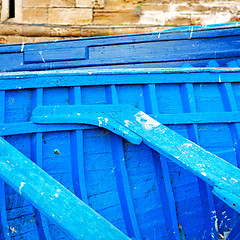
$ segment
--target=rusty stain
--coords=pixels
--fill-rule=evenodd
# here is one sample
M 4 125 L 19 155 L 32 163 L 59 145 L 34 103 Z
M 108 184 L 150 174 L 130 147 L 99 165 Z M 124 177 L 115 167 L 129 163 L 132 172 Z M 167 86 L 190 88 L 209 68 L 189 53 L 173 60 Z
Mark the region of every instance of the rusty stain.
M 60 153 L 58 149 L 55 149 L 54 152 L 54 154 L 59 155 Z

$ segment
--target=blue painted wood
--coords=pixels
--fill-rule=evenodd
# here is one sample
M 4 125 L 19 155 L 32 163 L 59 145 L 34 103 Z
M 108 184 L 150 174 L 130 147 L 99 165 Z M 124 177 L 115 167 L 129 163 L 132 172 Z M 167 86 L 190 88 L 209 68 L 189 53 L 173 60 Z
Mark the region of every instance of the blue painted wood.
M 227 67 L 230 62 L 237 62 L 240 56 L 239 50 L 239 39 L 240 29 L 237 23 L 233 23 L 228 25 L 218 25 L 214 26 L 181 28 L 158 33 L 138 34 L 123 36 L 111 36 L 58 41 L 50 43 L 32 44 L 6 45 L 0 46 L 0 67 L 1 71 L 15 71 L 44 70 L 70 68 L 81 68 L 88 67 L 101 68 L 106 67 L 119 68 L 123 68 L 127 65 L 135 67 L 181 67 L 185 61 L 190 63 L 193 67 L 204 67 L 208 66 L 208 62 L 215 59 L 220 67 Z M 148 66 L 140 65 L 142 64 L 148 64 Z
M 7 218 L 6 206 L 5 193 L 5 183 L 1 178 L 0 183 L 0 219 L 1 223 L 0 230 L 0 238 L 8 240 L 10 240 L 9 232 L 9 228 Z M 3 123 L 4 123 L 5 119 L 5 93 L 4 91 L 0 91 L 0 122 Z
M 75 239 L 97 239 L 101 238 L 109 239 L 113 238 L 120 239 L 130 239 L 108 222 L 66 189 L 49 175 L 31 161 L 3 139 L 1 139 L 1 156 L 0 160 L 1 170 L 1 177 L 17 191 L 21 195 L 26 198 L 39 210 L 64 230 L 67 234 Z
M 166 231 L 166 221 L 174 219 L 174 213 L 180 220 L 180 235 L 187 234 L 186 239 L 193 239 L 199 237 L 207 239 L 204 233 L 206 223 L 203 214 L 204 204 L 208 204 L 207 197 L 202 202 L 199 193 L 199 186 L 190 173 L 168 160 L 162 174 L 169 175 L 169 180 L 172 187 L 172 200 L 169 196 L 165 204 L 176 205 L 176 212 L 169 215 L 163 212 L 170 212 L 169 208 L 163 209 L 161 196 L 168 196 L 158 187 L 159 177 L 163 184 L 167 185 L 166 177 L 162 179 L 158 167 L 162 165 L 153 155 L 151 150 L 143 143 L 137 146 L 123 140 L 123 148 L 120 147 L 121 143 L 120 138 L 99 127 L 99 122 L 95 120 L 96 126 L 85 124 L 66 123 L 56 124 L 40 124 L 31 122 L 32 110 L 35 106 L 34 93 L 38 86 L 43 87 L 43 101 L 45 105 L 63 105 L 61 112 L 67 112 L 67 109 L 76 107 L 77 111 L 81 108 L 87 118 L 93 117 L 89 112 L 103 110 L 106 104 L 122 105 L 129 104 L 147 112 L 150 116 L 187 138 L 197 141 L 199 135 L 199 143 L 205 148 L 232 163 L 236 165 L 236 132 L 228 128 L 232 124 L 239 123 L 239 69 L 171 69 L 107 70 L 79 71 L 38 73 L 15 73 L 1 74 L 2 91 L 6 90 L 5 103 L 6 122 L 0 125 L 0 133 L 13 145 L 28 157 L 32 156 L 31 141 L 37 132 L 43 135 L 43 168 L 72 192 L 74 191 L 71 150 L 76 145 L 70 134 L 79 131 L 82 135 L 77 142 L 80 150 L 76 151 L 78 158 L 82 158 L 82 166 L 77 171 L 85 174 L 86 195 L 89 199 L 89 204 L 114 225 L 126 233 L 131 232 L 127 228 L 122 206 L 121 198 L 114 167 L 111 145 L 111 135 L 118 139 L 116 149 L 124 156 L 126 173 L 128 178 L 128 184 L 122 171 L 118 176 L 123 176 L 125 187 L 129 189 L 131 197 L 128 201 L 132 201 L 133 207 L 128 204 L 125 209 L 137 217 L 136 225 L 143 237 L 156 239 L 165 237 L 171 239 L 170 233 Z M 32 226 L 23 223 L 28 220 L 31 213 L 30 206 L 25 204 L 21 197 L 18 201 L 12 190 L 6 187 L 6 202 L 9 209 L 7 213 L 10 219 L 10 224 L 25 227 L 18 230 L 16 236 L 18 240 L 24 231 L 30 231 L 25 237 L 31 239 L 38 239 L 36 225 L 33 221 Z M 232 83 L 232 93 L 236 103 L 235 110 L 227 109 L 228 101 L 221 89 L 222 83 Z M 219 222 L 220 229 L 232 226 L 236 221 L 235 216 L 229 214 L 217 204 L 216 209 L 218 216 L 222 215 L 227 220 L 223 223 Z M 193 93 L 183 100 L 180 91 L 182 84 L 193 84 Z M 50 224 L 50 234 L 55 238 L 69 239 L 54 225 Z M 185 109 L 190 107 L 188 101 L 194 101 L 196 113 L 193 107 L 190 113 Z M 17 216 L 17 210 L 23 214 L 22 219 L 12 221 L 13 216 Z M 138 143 L 142 140 L 134 134 L 130 141 Z M 120 106 L 109 106 L 111 111 L 118 112 Z M 74 101 L 74 88 L 78 93 L 78 103 Z M 60 155 L 54 153 L 55 148 L 59 150 Z M 167 188 L 167 193 L 171 195 L 171 189 Z M 173 225 L 178 231 L 178 224 Z M 28 80 L 24 81 L 24 74 Z M 186 127 L 190 124 L 195 127 Z M 15 79 L 18 85 L 14 85 Z M 90 106 L 78 106 L 85 104 Z M 122 125 L 116 122 L 117 126 Z M 94 116 L 102 117 L 98 114 Z
M 203 214 L 205 222 L 206 237 L 207 235 L 209 239 L 216 239 L 218 236 L 218 232 L 216 228 L 216 223 L 217 217 L 213 199 L 210 187 L 199 178 L 197 178 L 199 189 L 201 199 L 203 208 Z M 194 92 L 193 85 L 191 84 L 183 84 L 180 88 L 183 105 L 183 108 L 184 112 L 196 112 L 196 105 L 194 96 Z M 197 124 L 187 125 L 188 131 L 189 139 L 195 143 L 199 145 L 200 144 L 199 140 L 198 129 Z
M 160 156 L 155 152 L 153 150 L 153 156 L 155 168 L 156 173 L 158 182 L 158 187 L 160 191 L 162 204 L 165 208 L 163 209 L 167 228 L 169 232 L 170 238 L 178 240 L 180 239 L 179 228 L 179 221 L 178 223 L 175 201 L 173 194 L 168 166 L 167 164 L 167 160 L 164 156 Z M 159 114 L 158 103 L 157 105 L 156 89 L 154 84 L 151 84 L 144 86 L 144 91 L 146 96 L 145 99 L 145 108 L 147 113 L 151 113 L 154 115 Z
M 44 88 L 62 87 L 89 86 L 89 81 L 91 81 L 91 86 L 100 85 L 110 85 L 117 84 L 115 85 L 128 84 L 148 84 L 171 83 L 222 83 L 231 81 L 232 83 L 240 81 L 238 77 L 240 69 L 238 68 L 169 68 L 167 69 L 136 69 L 98 70 L 94 69 L 88 70 L 50 71 L 48 72 L 29 72 L 7 73 L 0 73 L 0 89 L 5 90 L 15 89 Z M 201 73 L 202 78 L 200 80 L 198 73 Z M 102 79 L 99 81 L 100 75 Z
M 231 231 L 227 238 L 229 240 L 236 240 L 240 238 L 240 219 L 235 225 L 233 229 Z
M 133 202 L 129 185 L 128 177 L 125 164 L 125 159 L 124 155 L 122 139 L 115 135 L 111 133 L 111 142 L 112 156 L 114 164 L 114 170 L 116 178 L 119 195 L 120 200 L 127 232 L 129 237 L 136 239 L 141 239 L 141 236 L 134 209 Z M 119 101 L 115 85 L 112 85 L 106 89 L 106 95 L 107 103 L 119 104 Z
M 39 107 L 34 110 L 33 113 L 32 121 L 43 124 L 56 123 L 72 123 L 79 123 L 89 121 L 89 124 L 98 125 L 107 129 L 113 129 L 117 135 L 118 133 L 114 129 L 117 122 L 128 128 L 133 132 L 142 137 L 144 143 L 173 161 L 182 167 L 190 171 L 214 187 L 213 193 L 226 203 L 240 213 L 240 195 L 238 187 L 239 182 L 238 177 L 240 170 L 232 165 L 228 163 L 181 136 L 161 124 L 142 112 L 127 106 L 110 105 L 100 106 L 94 105 L 92 117 L 91 114 L 91 108 L 84 106 L 76 106 L 69 108 L 58 106 Z M 126 135 L 121 134 L 122 138 L 126 138 Z M 101 120 L 99 123 L 99 116 L 101 116 Z M 112 111 L 114 107 L 116 111 Z M 112 128 L 108 126 L 112 124 Z M 77 108 L 80 109 L 76 112 Z M 104 115 L 98 115 L 102 113 Z
M 85 176 L 84 167 L 83 145 L 83 134 L 81 130 L 77 130 L 72 132 L 71 133 L 71 141 L 73 144 L 71 145 L 72 163 L 72 174 L 74 190 L 75 195 L 81 199 L 84 203 L 88 204 L 88 198 L 87 193 Z M 69 104 L 81 104 L 81 88 L 79 87 L 73 87 L 69 92 Z
M 51 50 L 37 51 L 39 52 L 33 51 L 24 52 L 24 63 L 41 63 L 50 62 L 65 61 L 78 60 L 85 59 L 85 48 L 81 47 L 79 48 L 74 48 Z M 71 52 L 71 54 L 68 53 Z
M 42 158 L 43 158 L 42 153 L 43 149 L 42 148 L 42 141 L 43 135 L 41 132 L 37 132 L 32 138 L 32 143 L 31 160 L 41 168 L 43 167 L 43 163 Z M 40 240 L 41 239 L 48 240 L 52 240 L 51 235 L 49 229 L 48 221 L 46 217 L 36 209 L 35 210 L 36 219 L 38 223 L 38 224 L 37 228 Z M 40 88 L 34 90 L 32 96 L 33 101 L 32 102 L 32 108 L 34 108 L 38 106 L 42 106 L 43 102 L 43 90 L 44 89 Z

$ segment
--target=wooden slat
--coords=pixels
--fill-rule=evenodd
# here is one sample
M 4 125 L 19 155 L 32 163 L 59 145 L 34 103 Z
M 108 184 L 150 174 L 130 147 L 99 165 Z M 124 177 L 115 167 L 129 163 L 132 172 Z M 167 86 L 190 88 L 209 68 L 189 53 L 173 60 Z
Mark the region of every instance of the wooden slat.
M 43 152 L 42 141 L 43 134 L 41 132 L 37 132 L 32 138 L 32 143 L 31 160 L 35 163 L 41 168 L 43 167 L 42 156 Z M 35 210 L 36 218 L 38 222 L 37 228 L 40 240 L 41 239 L 51 240 L 52 239 L 49 228 L 48 221 L 45 216 L 36 209 Z M 32 109 L 33 109 L 38 106 L 42 106 L 43 104 L 43 90 L 44 89 L 41 88 L 33 90 L 32 99 Z
M 120 201 L 126 228 L 129 237 L 134 238 L 140 240 L 141 238 L 140 232 L 135 213 L 132 196 L 131 197 L 130 185 L 128 179 L 127 170 L 126 170 L 124 153 L 123 150 L 123 144 L 122 139 L 114 134 L 110 134 L 111 142 L 112 157 L 115 168 L 115 173 L 117 186 L 119 194 Z M 110 86 L 106 88 L 106 99 L 107 103 L 119 104 L 118 97 L 115 84 Z
M 74 191 L 75 195 L 81 199 L 84 203 L 88 204 L 88 198 L 86 186 L 85 173 L 84 165 L 83 146 L 83 132 L 80 130 L 76 130 L 71 132 L 71 148 L 72 170 L 72 176 Z M 73 105 L 76 104 L 81 104 L 81 88 L 79 87 L 73 87 L 69 92 L 69 104 Z
M 9 225 L 8 225 L 6 208 L 5 191 L 5 183 L 1 178 L 0 180 L 0 220 L 1 224 L 0 229 L 0 238 L 8 240 L 10 240 L 9 229 Z M 4 123 L 5 119 L 5 91 L 0 91 L 0 123 Z
M 208 232 L 207 233 L 211 239 L 217 239 L 218 237 L 218 233 L 215 226 L 215 222 L 217 218 L 216 211 L 214 204 L 214 202 L 211 191 L 210 186 L 201 179 L 197 178 L 202 205 L 202 209 L 205 222 L 205 228 Z M 191 112 L 195 113 L 197 110 L 196 111 L 196 106 L 194 94 L 193 84 L 184 84 L 180 86 L 180 88 L 181 96 L 183 104 L 183 111 L 192 113 Z M 198 128 L 197 124 L 187 125 L 188 135 L 190 140 L 199 145 L 199 139 Z
M 17 150 L 3 139 L 0 139 L 0 176 L 21 195 L 27 199 L 31 203 L 41 212 L 56 224 L 66 233 L 71 237 L 78 239 L 126 239 L 130 239 L 94 211 L 45 172 Z
M 163 156 L 161 156 L 154 151 L 152 151 L 156 175 L 158 181 L 158 185 L 161 198 L 166 225 L 168 226 L 168 232 L 170 233 L 170 237 L 177 240 L 180 240 L 180 237 L 178 223 L 176 207 L 170 177 L 169 171 L 167 163 L 167 159 Z M 148 113 L 155 115 L 159 115 L 158 104 L 156 94 L 155 84 L 151 84 L 144 86 L 144 96 L 145 107 Z M 163 178 L 164 184 L 160 184 L 162 183 L 161 179 Z
M 0 73 L 0 89 L 2 90 L 47 87 L 60 87 L 67 86 L 71 87 L 76 86 L 103 85 L 124 84 L 137 84 L 178 83 L 204 83 L 235 82 L 239 82 L 240 68 L 179 68 L 153 69 L 143 68 L 141 69 L 106 70 L 98 70 L 94 69 L 88 70 L 50 71 L 46 72 L 29 72 L 7 73 Z M 201 77 L 198 76 L 201 72 Z
M 128 133 L 135 133 L 143 139 L 143 142 L 153 149 L 199 177 L 212 186 L 216 186 L 220 189 L 227 189 L 231 194 L 235 196 L 235 200 L 239 198 L 239 201 L 233 202 L 229 199 L 220 198 L 231 207 L 240 212 L 240 193 L 239 178 L 240 170 L 237 168 L 211 153 L 207 151 L 156 121 L 143 112 L 129 106 L 107 105 L 100 106 L 96 105 L 91 107 L 81 106 L 68 107 L 52 106 L 37 109 L 34 111 L 32 119 L 39 123 L 56 123 L 60 122 L 71 123 L 88 123 L 108 129 L 125 138 Z M 131 131 L 119 133 L 121 131 L 126 131 L 122 128 L 115 132 L 115 129 L 122 125 Z M 214 190 L 215 196 L 217 194 Z

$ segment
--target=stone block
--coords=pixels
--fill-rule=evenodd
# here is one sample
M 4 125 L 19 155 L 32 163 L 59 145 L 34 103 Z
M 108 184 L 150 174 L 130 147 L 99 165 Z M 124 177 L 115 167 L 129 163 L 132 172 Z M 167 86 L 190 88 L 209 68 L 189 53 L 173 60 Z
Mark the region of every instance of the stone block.
M 77 37 L 81 36 L 81 29 L 79 28 L 52 28 L 51 31 L 51 37 Z
M 74 8 L 76 5 L 76 0 L 52 0 L 52 6 L 55 7 L 67 7 Z
M 45 23 L 46 24 L 48 20 L 48 9 L 46 8 L 23 8 L 23 23 L 44 24 L 42 23 Z
M 165 20 L 165 24 L 168 25 L 190 25 L 191 21 L 190 19 L 190 15 L 187 15 L 183 16 L 178 16 L 168 19 Z
M 70 8 L 51 8 L 53 9 L 49 9 L 49 13 L 48 22 L 49 24 L 53 24 L 72 25 L 83 25 L 90 24 L 92 20 L 92 9 L 71 8 Z
M 76 0 L 76 7 L 93 7 L 94 5 L 95 0 Z
M 0 44 L 6 44 L 7 42 L 7 36 L 0 36 Z
M 31 7 L 51 7 L 51 4 L 52 0 L 22 0 L 22 3 L 24 8 Z
M 139 21 L 139 15 L 136 15 L 134 11 L 134 9 L 127 10 L 121 9 L 123 10 L 110 10 L 94 9 L 93 14 L 93 24 L 98 25 L 107 24 L 107 25 L 111 24 L 115 24 L 117 25 L 122 24 L 135 23 Z
M 23 43 L 24 41 L 24 37 L 20 36 L 7 36 L 7 43 Z
M 23 36 L 35 37 L 38 36 L 49 36 L 50 34 L 50 30 L 52 30 L 48 27 L 38 26 L 23 26 Z
M 22 35 L 22 28 L 24 28 L 20 25 L 15 25 L 5 24 L 1 24 L 0 27 L 0 35 Z

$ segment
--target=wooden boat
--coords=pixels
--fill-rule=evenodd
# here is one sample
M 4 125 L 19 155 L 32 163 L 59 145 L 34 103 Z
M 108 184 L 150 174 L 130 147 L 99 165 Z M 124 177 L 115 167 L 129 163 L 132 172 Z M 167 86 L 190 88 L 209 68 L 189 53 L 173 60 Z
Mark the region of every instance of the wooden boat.
M 164 69 L 81 70 L 0 73 L 0 117 L 1 121 L 0 134 L 0 175 L 3 180 L 0 185 L 0 239 L 169 239 L 186 240 L 201 239 L 219 239 L 219 235 L 232 228 L 228 240 L 239 239 L 240 184 L 239 155 L 240 151 L 239 126 L 240 68 L 174 68 Z
M 230 24 L 188 27 L 174 29 L 157 33 L 139 34 L 120 36 L 110 36 L 58 41 L 49 43 L 4 45 L 0 46 L 0 71 L 21 71 L 44 70 L 74 68 L 137 68 L 150 68 L 191 67 L 239 67 L 240 49 L 239 38 L 240 40 L 240 28 L 237 23 L 231 23 Z

